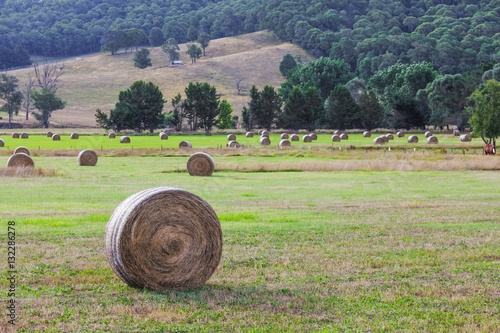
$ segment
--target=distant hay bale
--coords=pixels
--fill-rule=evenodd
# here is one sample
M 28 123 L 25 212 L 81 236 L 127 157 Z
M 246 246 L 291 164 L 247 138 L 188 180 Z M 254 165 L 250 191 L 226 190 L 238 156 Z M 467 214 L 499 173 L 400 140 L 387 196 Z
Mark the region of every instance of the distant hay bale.
M 205 153 L 199 152 L 191 155 L 187 162 L 187 169 L 188 173 L 192 176 L 211 176 L 214 171 L 215 167 L 215 163 L 212 157 Z
M 409 136 L 407 140 L 409 144 L 410 143 L 418 143 L 418 137 L 414 135 L 410 135 L 412 136 Z
M 261 136 L 259 141 L 260 143 L 260 145 L 270 145 L 271 142 L 270 141 L 269 137 L 263 136 Z
M 404 132 L 400 131 L 399 130 L 396 134 L 397 137 L 399 138 L 403 138 L 405 136 Z
M 105 234 L 106 252 L 109 263 L 116 275 L 131 287 L 158 291 L 194 289 L 203 285 L 211 276 L 219 265 L 222 253 L 222 232 L 217 215 L 208 203 L 196 195 L 184 190 L 173 188 L 161 187 L 144 190 L 125 199 L 115 210 L 107 224 Z
M 24 153 L 18 153 L 13 155 L 9 158 L 7 163 L 7 167 L 19 168 L 34 167 L 34 162 L 32 158 L 28 155 Z
M 19 138 L 20 136 L 20 134 L 15 132 L 13 133 L 12 133 L 11 137 L 15 139 Z
M 290 141 L 300 141 L 300 139 L 298 135 L 296 134 L 292 134 L 290 137 Z
M 24 153 L 29 156 L 31 155 L 30 152 L 30 150 L 26 147 L 22 146 L 15 148 L 14 154 L 20 153 Z
M 426 131 L 424 134 L 427 139 L 429 137 L 433 135 L 432 134 L 430 131 Z
M 427 143 L 430 144 L 438 144 L 438 138 L 434 136 L 431 136 L 427 138 Z
M 460 137 L 460 141 L 465 142 L 470 142 L 471 140 L 470 136 L 468 135 L 470 134 L 462 134 Z
M 4 147 L 5 145 L 5 143 L 3 139 L 0 139 L 0 147 Z
M 282 148 L 287 148 L 291 146 L 291 142 L 290 141 L 286 139 L 282 139 L 279 143 L 279 147 Z
M 208 136 L 212 136 L 212 132 L 210 131 L 205 131 L 205 135 Z
M 261 136 L 265 137 L 269 137 L 270 134 L 269 131 L 265 130 L 263 130 L 261 134 Z
M 21 139 L 28 139 L 29 137 L 28 133 L 22 133 L 20 136 Z
M 46 133 L 46 137 L 52 138 L 53 134 L 53 133 L 49 131 L 49 132 Z
M 265 130 L 259 130 L 258 133 L 259 136 L 263 134 L 261 133 Z
M 336 130 L 335 129 L 334 134 L 336 134 L 340 136 L 340 134 L 344 133 L 340 130 Z
M 53 134 L 52 136 L 52 140 L 55 141 L 59 141 L 60 139 L 60 135 L 56 134 Z
M 192 148 L 192 146 L 190 142 L 186 141 L 181 141 L 179 144 L 179 149 L 184 148 Z
M 238 142 L 234 140 L 231 140 L 231 141 L 227 143 L 227 147 L 234 148 L 240 148 L 240 146 Z
M 130 143 L 131 141 L 129 137 L 127 136 L 121 136 L 120 139 L 120 143 Z
M 381 136 L 374 138 L 374 144 L 377 145 L 382 145 L 386 144 L 386 137 Z
M 363 133 L 363 137 L 371 137 L 371 132 L 369 131 L 364 131 Z
M 160 132 L 162 133 L 159 133 L 159 136 L 161 140 L 168 140 L 168 134 L 164 132 Z
M 348 140 L 348 135 L 346 133 L 342 133 L 341 135 L 340 133 L 340 139 L 343 140 Z
M 227 140 L 230 141 L 236 140 L 236 136 L 233 134 L 228 134 L 227 136 Z
M 246 132 L 246 137 L 248 138 L 252 138 L 253 137 L 253 133 L 251 132 Z
M 283 141 L 283 139 L 288 139 L 289 137 L 290 136 L 286 133 L 282 133 L 280 137 Z
M 79 134 L 75 133 L 72 133 L 70 137 L 70 139 L 79 139 Z
M 312 137 L 309 135 L 305 135 L 302 137 L 302 141 L 305 142 L 312 142 Z
M 317 140 L 317 134 L 315 133 L 310 133 L 309 135 L 311 136 L 312 140 Z
M 340 135 L 336 134 L 334 134 L 333 136 L 332 134 L 331 141 L 334 142 L 340 142 L 341 140 Z
M 390 133 L 386 134 L 385 137 L 389 140 L 394 140 L 394 136 Z
M 460 136 L 461 134 L 460 130 L 455 130 L 453 131 L 454 135 L 455 136 Z
M 79 165 L 82 166 L 93 166 L 97 165 L 98 157 L 95 151 L 88 149 L 80 152 L 77 159 Z
M 108 138 L 113 139 L 117 136 L 116 135 L 115 133 L 109 133 L 108 136 Z

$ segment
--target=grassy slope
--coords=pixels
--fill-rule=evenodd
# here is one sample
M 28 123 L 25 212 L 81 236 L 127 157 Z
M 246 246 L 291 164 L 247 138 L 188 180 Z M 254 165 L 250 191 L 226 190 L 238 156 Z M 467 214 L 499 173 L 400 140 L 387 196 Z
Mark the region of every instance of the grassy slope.
M 289 43 L 282 43 L 269 32 L 262 31 L 255 33 L 211 41 L 206 53 L 195 65 L 191 63 L 186 53 L 187 45 L 182 43 L 180 53 L 181 59 L 186 65 L 179 67 L 168 67 L 168 58 L 161 48 L 150 48 L 153 67 L 141 70 L 133 66 L 133 53 L 120 53 L 113 56 L 103 53 L 84 55 L 80 61 L 75 58 L 61 60 L 65 65 L 65 73 L 61 78 L 59 94 L 68 104 L 64 110 L 53 112 L 52 121 L 74 125 L 95 126 L 94 112 L 98 108 L 108 112 L 117 101 L 119 91 L 127 88 L 136 80 L 151 81 L 159 86 L 168 102 L 175 95 L 184 91 L 184 87 L 191 81 L 209 82 L 233 105 L 234 113 L 239 114 L 248 101 L 248 96 L 237 96 L 236 82 L 244 78 L 243 84 L 249 89 L 253 83 L 261 89 L 266 83 L 278 87 L 283 80 L 278 69 L 280 61 L 285 54 L 301 55 L 304 60 L 309 59 L 305 51 Z M 10 72 L 23 82 L 29 69 L 23 69 Z M 169 110 L 170 104 L 165 109 Z M 19 117 L 19 122 L 24 118 Z

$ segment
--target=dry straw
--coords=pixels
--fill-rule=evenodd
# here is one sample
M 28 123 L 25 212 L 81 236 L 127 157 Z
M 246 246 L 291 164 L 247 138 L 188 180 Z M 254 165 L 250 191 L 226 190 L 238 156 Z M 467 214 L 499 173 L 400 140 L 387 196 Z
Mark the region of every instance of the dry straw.
M 426 131 L 424 135 L 425 135 L 426 138 L 430 137 L 431 135 L 432 137 L 432 133 L 430 131 Z
M 112 139 L 116 137 L 116 134 L 114 133 L 109 133 L 108 136 L 108 138 Z
M 384 145 L 386 142 L 386 138 L 381 136 L 374 138 L 374 144 L 377 145 Z
M 385 137 L 389 140 L 394 140 L 394 136 L 390 133 L 386 134 Z
M 53 134 L 52 136 L 52 140 L 55 141 L 59 141 L 60 139 L 60 135 L 56 134 Z
M 205 134 L 207 136 L 212 136 L 212 132 L 210 131 L 206 131 Z
M 317 140 L 317 134 L 313 133 L 310 133 L 312 134 L 308 134 L 311 136 L 312 140 Z
M 263 134 L 261 133 L 265 130 L 259 130 L 258 133 L 259 136 Z
M 13 132 L 15 133 L 12 133 L 11 137 L 16 139 L 20 137 L 19 133 Z
M 269 137 L 270 134 L 269 131 L 265 130 L 263 130 L 261 134 L 261 136 L 265 137 Z
M 340 134 L 344 133 L 340 130 L 336 130 L 335 129 L 334 134 L 336 134 L 340 136 Z
M 70 137 L 70 139 L 79 139 L 79 134 L 77 133 L 72 133 Z
M 302 137 L 302 141 L 305 142 L 312 142 L 312 137 L 309 135 L 305 135 Z
M 4 147 L 5 143 L 3 139 L 0 139 L 0 147 Z
M 228 134 L 227 136 L 227 140 L 230 141 L 236 140 L 236 136 L 233 134 Z
M 21 153 L 23 153 L 29 156 L 31 155 L 30 152 L 30 150 L 26 147 L 22 146 L 15 148 L 14 154 Z
M 410 135 L 412 136 L 409 136 L 407 140 L 409 144 L 410 143 L 418 143 L 418 137 L 414 135 Z
M 161 140 L 167 140 L 168 138 L 168 134 L 164 132 L 160 132 L 162 133 L 159 133 L 159 136 Z
M 403 138 L 405 135 L 403 131 L 398 131 L 396 134 L 397 137 L 399 138 Z
M 29 137 L 28 133 L 22 133 L 20 137 L 22 138 L 20 139 L 28 139 Z
M 438 138 L 434 136 L 431 136 L 427 138 L 427 143 L 430 144 L 438 144 Z
M 231 141 L 227 143 L 227 147 L 234 148 L 240 148 L 240 146 L 238 142 L 234 140 Z
M 182 290 L 200 287 L 209 279 L 219 265 L 222 253 L 222 232 L 217 215 L 208 203 L 196 195 L 180 189 L 162 187 L 145 190 L 135 194 L 123 201 L 115 210 L 107 224 L 105 234 L 107 258 L 114 272 L 129 286 L 151 290 Z
M 290 141 L 286 139 L 282 139 L 279 143 L 279 147 L 282 148 L 287 148 L 291 146 L 291 142 Z
M 263 136 L 261 136 L 260 139 L 260 145 L 270 145 L 270 141 L 269 137 Z
M 192 148 L 192 146 L 190 142 L 186 141 L 181 141 L 179 144 L 179 149 L 184 148 Z
M 46 137 L 52 138 L 53 134 L 53 133 L 49 131 L 49 132 L 46 133 Z
M 341 135 L 335 134 L 333 136 L 332 134 L 331 141 L 334 142 L 339 142 L 341 141 L 340 136 Z
M 470 134 L 464 134 L 460 136 L 460 141 L 465 142 L 470 142 L 471 140 L 470 136 L 468 135 Z
M 9 158 L 7 163 L 7 167 L 20 168 L 34 167 L 34 162 L 32 158 L 28 155 L 24 153 L 18 153 L 13 155 Z
M 120 139 L 120 143 L 130 143 L 131 141 L 129 137 L 127 136 L 121 136 Z
M 285 139 L 289 139 L 289 135 L 286 133 L 282 133 L 280 137 L 282 140 Z
M 342 133 L 341 135 L 340 133 L 340 139 L 343 140 L 347 140 L 348 139 L 348 135 L 346 133 Z
M 363 133 L 363 137 L 371 137 L 371 132 L 369 131 L 364 131 Z
M 246 137 L 248 138 L 252 138 L 253 137 L 253 133 L 251 132 L 246 132 Z
M 93 166 L 97 165 L 98 157 L 95 151 L 87 149 L 80 152 L 77 159 L 80 166 Z
M 191 155 L 187 162 L 187 169 L 188 173 L 192 176 L 211 176 L 214 171 L 215 167 L 215 163 L 212 157 L 205 153 L 199 152 Z
M 299 141 L 300 139 L 298 135 L 296 134 L 292 134 L 290 137 L 290 141 Z

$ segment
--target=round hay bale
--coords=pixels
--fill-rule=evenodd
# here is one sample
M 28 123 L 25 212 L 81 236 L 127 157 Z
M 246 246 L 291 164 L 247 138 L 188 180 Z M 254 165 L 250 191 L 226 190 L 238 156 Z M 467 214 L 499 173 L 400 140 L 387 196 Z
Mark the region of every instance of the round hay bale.
M 70 137 L 70 139 L 79 139 L 79 134 L 75 133 L 72 133 Z
M 197 288 L 203 285 L 210 277 L 219 265 L 222 253 L 222 233 L 218 217 L 210 205 L 200 197 L 185 190 L 166 187 L 146 189 L 129 197 L 116 208 L 107 224 L 105 234 L 106 252 L 109 263 L 116 275 L 131 287 L 160 291 L 167 290 L 181 290 Z
M 399 138 L 403 138 L 405 136 L 404 132 L 400 131 L 399 130 L 396 134 L 397 137 Z
M 470 134 L 462 134 L 460 137 L 460 141 L 465 142 L 470 142 L 471 140 L 470 136 L 468 135 Z
M 287 148 L 291 146 L 291 142 L 290 141 L 286 139 L 282 139 L 279 143 L 279 147 L 282 148 Z
M 160 132 L 162 133 L 159 133 L 159 136 L 161 140 L 168 140 L 168 134 L 164 132 Z
M 265 130 L 259 130 L 258 133 L 259 136 L 263 134 L 261 133 Z
M 13 155 L 9 158 L 7 163 L 7 167 L 19 168 L 26 167 L 24 168 L 30 167 L 34 167 L 34 162 L 32 158 L 28 155 L 24 153 L 18 153 Z
M 394 140 L 394 138 L 393 134 L 389 133 L 384 136 L 389 140 Z
M 97 165 L 98 157 L 95 151 L 88 149 L 87 149 L 80 152 L 77 159 L 79 165 L 82 166 L 93 166 Z
M 29 156 L 30 156 L 30 150 L 26 147 L 22 146 L 15 148 L 14 154 L 23 153 Z
M 427 139 L 429 137 L 433 135 L 432 134 L 430 131 L 426 131 L 424 134 Z
M 335 134 L 331 137 L 331 141 L 334 142 L 340 142 L 341 140 L 340 135 L 336 134 Z
M 234 140 L 231 140 L 231 141 L 227 143 L 227 147 L 234 148 L 240 148 L 240 146 L 238 142 Z
M 206 131 L 205 134 L 207 136 L 212 136 L 212 132 L 210 131 Z
M 289 139 L 289 135 L 286 133 L 282 133 L 280 137 L 282 140 L 285 139 Z
M 290 137 L 290 141 L 299 141 L 300 139 L 298 135 L 296 134 L 292 134 Z
M 430 144 L 438 144 L 438 138 L 434 136 L 431 136 L 427 138 L 427 143 Z
M 384 144 L 388 141 L 385 141 L 386 137 L 384 136 L 378 136 L 374 139 L 373 140 L 373 144 L 376 145 L 386 145 Z
M 309 135 L 305 135 L 302 137 L 302 141 L 305 142 L 312 142 L 312 137 Z
M 53 134 L 52 136 L 52 140 L 55 141 L 60 141 L 60 135 L 57 134 Z
M 3 139 L 0 139 L 0 147 L 4 147 L 5 145 L 5 143 Z
M 179 149 L 184 148 L 192 148 L 192 146 L 190 142 L 186 141 L 181 141 L 179 144 Z
M 117 136 L 116 135 L 115 133 L 109 133 L 108 136 L 108 138 L 113 139 Z
M 227 140 L 230 141 L 236 140 L 236 136 L 234 134 L 230 134 L 228 135 L 227 136 Z
M 13 133 L 12 133 L 11 137 L 15 139 L 19 138 L 20 136 L 20 134 L 15 132 Z
M 52 138 L 53 134 L 53 133 L 49 131 L 49 132 L 46 133 L 46 137 Z
M 187 162 L 187 169 L 188 173 L 192 176 L 209 176 L 213 173 L 215 168 L 215 164 L 213 158 L 209 155 L 205 153 L 199 152 L 191 155 Z
M 269 131 L 265 130 L 263 130 L 261 134 L 261 136 L 265 137 L 269 137 L 270 134 Z
M 270 141 L 269 137 L 263 136 L 261 136 L 259 141 L 260 143 L 260 145 L 270 145 L 271 142 Z
M 409 136 L 407 140 L 409 144 L 410 143 L 418 143 L 418 137 L 414 135 L 410 135 L 412 136 Z
M 346 133 L 342 133 L 341 135 L 340 133 L 340 139 L 343 140 L 347 140 L 348 139 L 348 135 Z
M 460 136 L 461 134 L 460 130 L 455 130 L 453 131 L 454 135 L 455 136 Z
M 311 136 L 312 140 L 317 140 L 317 134 L 315 133 L 310 133 L 309 135 Z
M 248 138 L 252 138 L 253 137 L 253 133 L 251 132 L 246 132 L 246 137 Z
M 22 133 L 20 136 L 21 139 L 28 139 L 29 137 L 30 136 L 26 133 Z
M 335 129 L 334 134 L 336 134 L 340 136 L 340 134 L 344 133 L 340 130 L 336 130 Z
M 363 137 L 371 137 L 371 132 L 369 131 L 364 131 L 363 133 Z
M 120 143 L 130 143 L 131 141 L 129 137 L 127 136 L 121 136 L 120 139 Z

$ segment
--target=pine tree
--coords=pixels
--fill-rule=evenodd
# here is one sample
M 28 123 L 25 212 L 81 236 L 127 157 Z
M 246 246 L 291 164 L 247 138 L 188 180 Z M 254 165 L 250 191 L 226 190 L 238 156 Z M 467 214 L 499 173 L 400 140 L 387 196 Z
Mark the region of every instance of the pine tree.
M 328 115 L 327 113 L 329 127 L 342 130 L 359 127 L 361 116 L 359 107 L 355 102 L 346 86 L 342 84 L 338 84 L 332 91 L 328 99 Z

